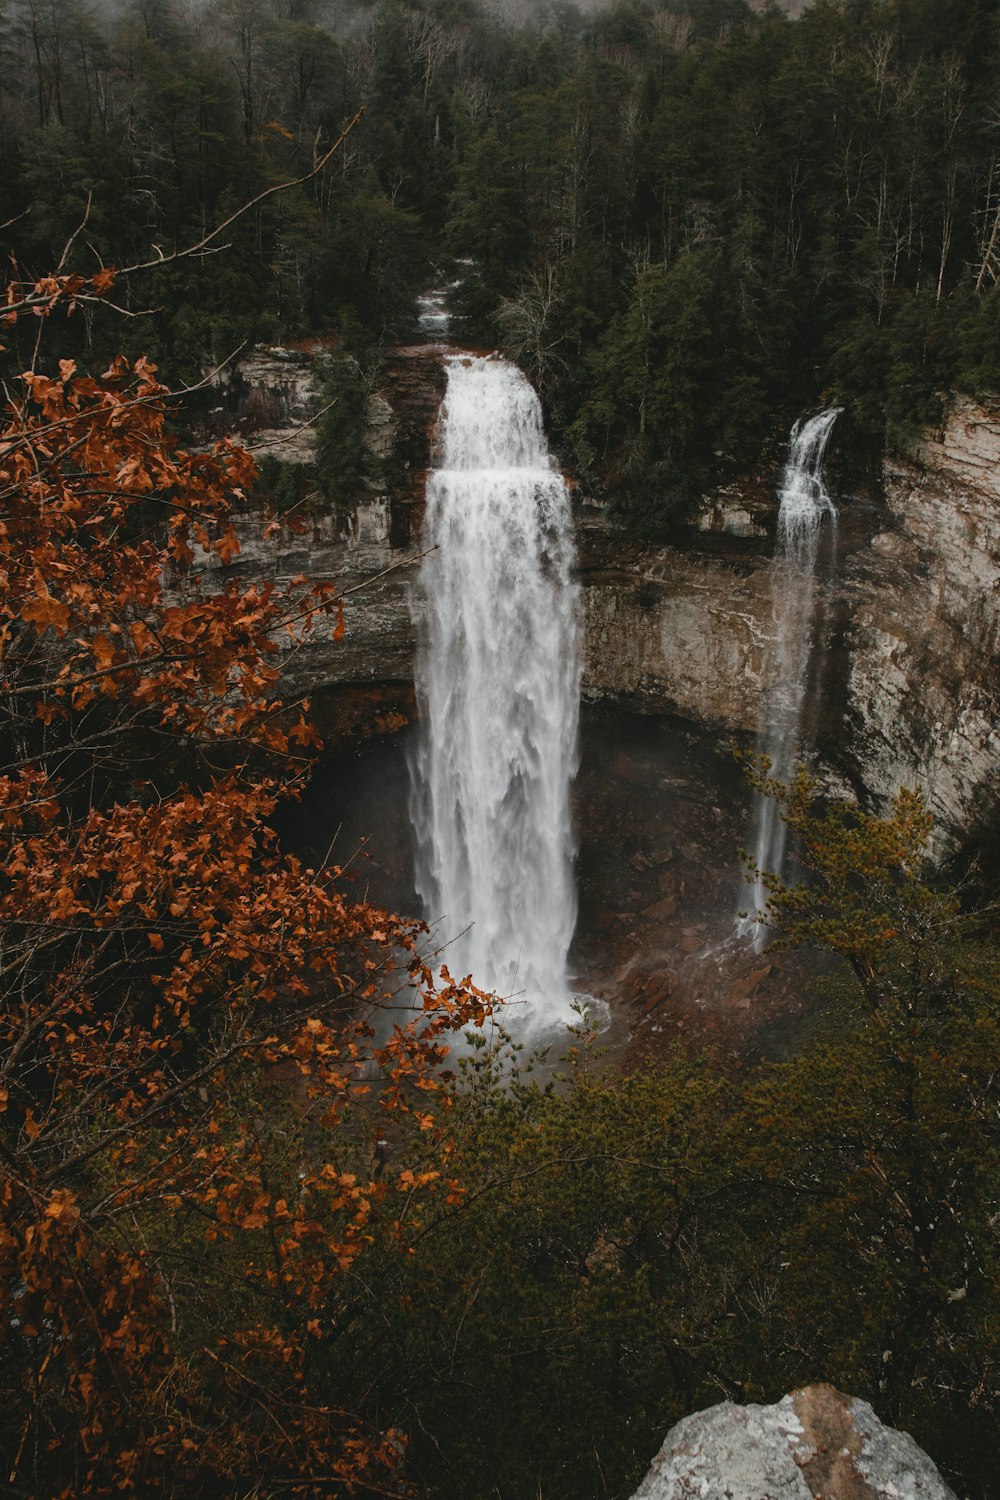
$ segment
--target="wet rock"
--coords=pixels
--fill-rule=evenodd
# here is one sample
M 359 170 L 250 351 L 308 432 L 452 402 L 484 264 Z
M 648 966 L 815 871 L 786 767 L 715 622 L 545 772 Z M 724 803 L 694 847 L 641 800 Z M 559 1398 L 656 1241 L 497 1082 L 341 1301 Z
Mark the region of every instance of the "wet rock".
M 757 968 L 748 974 L 730 981 L 728 992 L 731 999 L 735 1002 L 744 1002 L 748 1003 L 761 984 L 773 972 L 773 966 L 768 963 Z
M 642 914 L 646 920 L 658 923 L 664 923 L 677 913 L 678 902 L 676 894 L 669 894 L 651 905 L 644 908 Z
M 750 510 L 746 508 L 740 497 L 730 497 L 720 496 L 716 502 L 705 509 L 698 519 L 698 529 L 702 531 L 724 532 L 739 537 L 767 537 L 767 529 L 756 522 Z
M 666 1000 L 670 998 L 671 990 L 669 983 L 665 981 L 653 989 L 644 999 L 642 1005 L 642 1011 L 644 1015 L 648 1016 Z

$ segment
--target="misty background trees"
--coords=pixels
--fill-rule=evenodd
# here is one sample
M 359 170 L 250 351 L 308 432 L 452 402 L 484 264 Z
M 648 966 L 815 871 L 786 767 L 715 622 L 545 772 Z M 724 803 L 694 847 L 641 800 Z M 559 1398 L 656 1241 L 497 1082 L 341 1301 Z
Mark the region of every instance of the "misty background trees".
M 141 292 L 158 317 L 135 321 L 129 335 L 173 376 L 190 377 L 249 341 L 334 333 L 369 367 L 382 344 L 412 329 L 414 294 L 450 256 L 473 259 L 461 298 L 470 337 L 502 343 L 538 383 L 565 455 L 639 530 L 655 534 L 703 487 L 753 467 L 771 436 L 814 400 L 845 403 L 862 433 L 899 445 L 938 413 L 941 390 L 991 391 L 1000 379 L 997 279 L 1000 275 L 1000 44 L 995 0 L 819 0 L 794 21 L 779 7 L 752 10 L 738 0 L 624 1 L 587 10 L 560 3 L 494 8 L 471 1 L 211 0 L 189 6 L 154 0 L 96 6 L 77 0 L 6 0 L 0 31 L 0 165 L 6 238 L 29 270 L 48 269 L 92 202 L 71 259 L 82 267 L 125 262 L 151 243 L 169 253 L 269 184 L 304 172 L 361 105 L 367 114 L 335 165 L 297 192 L 269 201 L 234 228 L 227 250 L 150 274 Z M 78 354 L 103 336 L 81 320 Z

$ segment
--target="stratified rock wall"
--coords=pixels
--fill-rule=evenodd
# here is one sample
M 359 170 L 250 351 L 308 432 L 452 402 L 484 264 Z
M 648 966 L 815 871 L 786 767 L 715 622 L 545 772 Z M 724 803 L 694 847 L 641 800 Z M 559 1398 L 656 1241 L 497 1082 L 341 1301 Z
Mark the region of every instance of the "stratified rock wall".
M 592 701 L 610 701 L 648 712 L 671 712 L 721 729 L 756 731 L 762 722 L 773 624 L 769 570 L 765 556 L 698 556 L 675 548 L 648 549 L 635 547 L 614 536 L 589 507 L 577 532 L 584 600 L 584 696 Z
M 943 430 L 906 460 L 886 461 L 884 506 L 843 504 L 837 561 L 817 583 L 817 633 L 812 714 L 823 756 L 854 785 L 883 806 L 901 784 L 921 788 L 936 819 L 939 849 L 996 816 L 1000 792 L 1000 410 L 957 399 Z M 670 711 L 722 729 L 756 731 L 766 723 L 773 619 L 769 563 L 757 540 L 735 534 L 713 553 L 705 553 L 697 537 L 690 548 L 641 549 L 622 543 L 586 515 L 579 536 L 586 604 L 584 693 L 653 712 Z
M 919 447 L 910 461 L 890 460 L 886 466 L 887 521 L 844 579 L 849 614 L 844 755 L 870 793 L 885 799 L 901 784 L 921 787 L 944 836 L 956 836 L 992 814 L 1000 803 L 1000 669 L 996 653 L 1000 631 L 1000 412 L 961 399 L 953 404 L 943 431 Z
M 320 409 L 322 382 L 320 363 L 327 350 L 323 341 L 307 341 L 298 347 L 256 346 L 213 375 L 212 382 L 221 403 L 212 414 L 210 425 L 213 432 L 238 432 L 252 442 L 258 455 L 269 454 L 285 463 L 306 464 L 314 461 L 315 433 L 311 420 Z
M 410 551 L 390 545 L 391 507 L 383 497 L 356 504 L 351 511 L 309 515 L 301 531 L 276 523 L 267 537 L 258 512 L 238 514 L 235 527 L 240 546 L 239 559 L 225 570 L 227 578 L 267 579 L 294 591 L 294 580 L 303 576 L 314 582 L 330 580 L 346 598 L 343 637 L 335 640 L 336 619 L 317 619 L 302 645 L 295 646 L 285 633 L 278 636 L 284 696 L 291 698 L 346 684 L 368 685 L 388 681 L 413 681 L 414 634 L 410 609 Z
M 737 1406 L 729 1401 L 688 1417 L 672 1428 L 633 1500 L 783 1500 L 956 1500 L 933 1463 L 909 1435 L 882 1426 L 869 1404 L 842 1394 L 827 1384 L 801 1389 L 772 1406 Z
M 320 726 L 331 740 L 336 738 L 334 718 L 347 714 L 355 730 L 357 717 L 342 695 L 343 688 L 361 688 L 373 706 L 373 723 L 382 724 L 379 706 L 390 702 L 396 715 L 411 712 L 415 641 L 410 586 L 419 549 L 419 528 L 433 429 L 446 381 L 441 347 L 425 344 L 396 349 L 387 360 L 383 389 L 367 400 L 365 443 L 386 477 L 380 483 L 368 482 L 352 506 L 315 507 L 286 522 L 278 518 L 266 526 L 262 513 L 249 510 L 234 517 L 240 548 L 237 560 L 223 571 L 229 579 L 268 580 L 294 590 L 294 579 L 331 580 L 346 599 L 342 637 L 336 638 L 337 619 L 317 619 L 305 640 L 296 647 L 285 633 L 277 635 L 284 695 L 291 700 L 309 694 Z M 231 401 L 253 449 L 296 464 L 313 461 L 315 444 L 314 418 L 321 398 L 317 361 L 330 353 L 319 343 L 298 349 L 256 349 L 243 358 L 230 383 L 237 387 Z M 201 555 L 194 572 L 221 572 L 217 558 Z M 369 691 L 386 685 L 394 687 L 388 695 Z

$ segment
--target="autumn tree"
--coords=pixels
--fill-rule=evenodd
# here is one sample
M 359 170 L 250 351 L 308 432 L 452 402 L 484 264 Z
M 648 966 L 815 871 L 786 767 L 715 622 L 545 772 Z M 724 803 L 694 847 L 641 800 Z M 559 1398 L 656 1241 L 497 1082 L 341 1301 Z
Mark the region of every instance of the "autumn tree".
M 350 1391 L 317 1391 L 313 1371 L 338 1283 L 366 1241 L 375 1204 L 409 1201 L 438 1169 L 372 1175 L 373 1145 L 407 1114 L 424 1121 L 450 1031 L 484 1011 L 476 992 L 433 979 L 420 928 L 353 897 L 338 867 L 309 868 L 280 852 L 269 823 L 277 802 L 300 786 L 317 743 L 302 705 L 281 702 L 276 664 L 278 637 L 342 629 L 341 605 L 331 585 L 212 582 L 237 549 L 231 512 L 255 474 L 250 455 L 228 439 L 208 452 L 187 452 L 168 434 L 173 399 L 148 361 L 116 361 L 98 377 L 38 361 L 7 389 L 0 439 L 0 745 L 0 1275 L 3 1480 L 12 1496 L 246 1494 L 264 1482 L 284 1494 L 399 1493 L 404 1437 L 357 1420 Z M 113 296 L 113 272 L 10 286 L 4 322 L 51 328 L 60 314 Z
M 767 764 L 750 767 L 751 780 L 760 792 L 775 799 L 795 844 L 802 880 L 786 881 L 773 871 L 757 871 L 769 896 L 763 924 L 775 928 L 782 943 L 812 946 L 838 954 L 848 965 L 866 1007 L 891 1037 L 901 1031 L 915 1034 L 963 994 L 986 982 L 986 975 L 977 972 L 970 936 L 984 929 L 989 912 L 963 910 L 959 892 L 935 882 L 928 852 L 935 822 L 921 793 L 904 787 L 896 793 L 886 816 L 843 801 L 822 802 L 815 779 L 802 767 L 788 785 L 771 775 Z

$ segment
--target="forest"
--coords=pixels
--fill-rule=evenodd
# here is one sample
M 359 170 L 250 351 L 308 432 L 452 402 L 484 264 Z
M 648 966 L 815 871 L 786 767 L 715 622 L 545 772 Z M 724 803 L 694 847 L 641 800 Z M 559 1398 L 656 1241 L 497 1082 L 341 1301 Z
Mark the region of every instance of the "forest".
M 234 512 L 259 479 L 246 449 L 204 437 L 208 374 L 245 344 L 326 339 L 337 402 L 320 437 L 320 478 L 332 503 L 357 484 L 358 404 L 391 344 L 414 334 L 416 293 L 460 270 L 464 334 L 519 361 L 540 391 L 560 454 L 631 532 L 659 538 L 711 487 L 756 471 L 795 415 L 823 400 L 844 404 L 858 443 L 901 447 L 939 412 L 943 392 L 1000 389 L 1000 18 L 995 0 L 816 0 L 798 18 L 728 0 L 493 9 L 468 1 L 225 0 L 186 7 L 163 0 L 4 0 L 0 15 L 0 222 L 9 264 L 0 327 L 0 749 L 0 1482 L 13 1497 L 431 1496 L 515 1500 L 629 1496 L 673 1420 L 718 1400 L 770 1400 L 810 1380 L 832 1380 L 914 1435 L 966 1500 L 996 1500 L 1000 1404 L 1000 1012 L 995 873 L 969 859 L 931 867 L 927 808 L 905 790 L 883 814 L 824 802 L 805 773 L 788 786 L 750 772 L 783 806 L 809 879 L 770 883 L 770 917 L 784 942 L 826 953 L 823 1028 L 800 1057 L 730 1075 L 683 1051 L 657 1072 L 615 1073 L 586 1029 L 543 1067 L 507 1035 L 491 999 L 441 965 L 424 927 L 375 907 L 334 861 L 312 869 L 278 847 L 274 809 L 301 789 L 319 747 L 306 704 L 282 702 L 274 638 L 343 627 L 346 604 L 329 584 L 181 586 L 195 549 L 231 560 Z M 457 1030 L 486 1022 L 464 1056 L 447 1053 Z
M 275 342 L 331 333 L 359 363 L 358 382 L 376 379 L 380 349 L 412 327 L 415 293 L 453 258 L 474 262 L 463 293 L 469 338 L 504 346 L 539 386 L 564 456 L 640 535 L 661 533 L 705 487 L 753 469 L 770 439 L 812 402 L 835 399 L 874 443 L 901 444 L 939 411 L 941 391 L 996 389 L 1000 260 L 1000 46 L 994 0 L 820 0 L 793 22 L 775 6 L 754 14 L 739 0 L 698 0 L 659 7 L 630 0 L 586 12 L 560 2 L 524 14 L 479 8 L 472 0 L 347 6 L 316 0 L 233 0 L 186 9 L 158 0 L 97 10 L 77 0 L 8 3 L 0 19 L 0 174 L 9 251 L 28 275 L 51 271 L 75 231 L 65 270 L 138 264 L 195 242 L 239 205 L 310 170 L 360 108 L 365 114 L 332 165 L 298 189 L 266 198 L 204 254 L 150 269 L 128 283 L 126 327 L 78 319 L 66 356 L 146 353 L 172 382 L 193 383 L 246 341 Z

